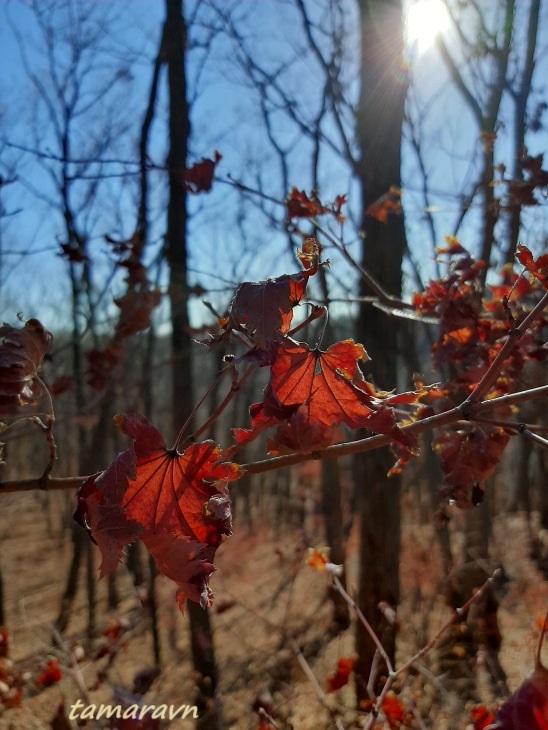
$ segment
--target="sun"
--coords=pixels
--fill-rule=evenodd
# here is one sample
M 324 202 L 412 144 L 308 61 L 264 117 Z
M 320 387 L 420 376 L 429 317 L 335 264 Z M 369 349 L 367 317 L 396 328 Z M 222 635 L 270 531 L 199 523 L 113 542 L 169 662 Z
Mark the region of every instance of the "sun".
M 449 26 L 449 14 L 442 0 L 411 0 L 407 14 L 406 21 L 406 35 L 408 46 L 415 46 L 416 50 L 419 54 L 423 53 L 433 45 L 437 35 L 446 31 Z

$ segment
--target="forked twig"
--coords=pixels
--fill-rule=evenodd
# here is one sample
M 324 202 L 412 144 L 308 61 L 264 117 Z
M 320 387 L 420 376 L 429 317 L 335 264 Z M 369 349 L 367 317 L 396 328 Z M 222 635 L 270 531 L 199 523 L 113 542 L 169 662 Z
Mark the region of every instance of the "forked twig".
M 467 613 L 469 609 L 483 594 L 491 583 L 501 575 L 501 569 L 497 568 L 485 582 L 463 606 L 456 609 L 446 622 L 427 643 L 400 667 L 394 669 L 388 656 L 378 637 L 356 604 L 343 587 L 336 573 L 329 571 L 333 585 L 347 603 L 356 613 L 375 645 L 378 653 L 385 661 L 388 671 L 388 676 L 381 692 L 376 699 L 374 707 L 366 726 L 367 730 L 372 730 L 377 719 L 384 700 L 397 678 L 412 667 L 415 663 L 435 646 L 443 634 L 460 618 Z M 545 620 L 545 628 L 548 628 L 548 613 Z M 536 653 L 539 658 L 540 647 Z

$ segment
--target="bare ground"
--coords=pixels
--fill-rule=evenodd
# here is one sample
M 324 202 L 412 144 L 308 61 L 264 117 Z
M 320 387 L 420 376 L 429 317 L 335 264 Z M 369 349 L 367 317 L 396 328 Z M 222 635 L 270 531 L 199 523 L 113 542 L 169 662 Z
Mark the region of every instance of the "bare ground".
M 321 524 L 309 516 L 304 530 L 276 534 L 270 526 L 256 521 L 251 531 L 235 526 L 236 533 L 218 552 L 218 571 L 212 578 L 216 604 L 212 611 L 225 728 L 243 730 L 259 728 L 259 718 L 252 708 L 259 695 L 270 704 L 278 727 L 300 730 L 334 727 L 332 711 L 340 714 L 344 728 L 359 727 L 364 720 L 351 711 L 354 699 L 352 683 L 321 702 L 314 684 L 307 678 L 287 639 L 295 638 L 321 688 L 325 689 L 327 674 L 335 668 L 338 657 L 353 655 L 353 626 L 343 634 L 334 632 L 324 576 L 304 565 L 306 545 L 321 546 Z M 107 611 L 106 581 L 98 585 L 98 630 L 122 619 L 127 630 L 118 640 L 116 657 L 103 675 L 110 657 L 93 660 L 98 645 L 86 642 L 87 613 L 83 570 L 69 628 L 60 643 L 52 633 L 71 556 L 70 536 L 61 516 L 70 512 L 70 500 L 63 494 L 51 494 L 47 504 L 42 494 L 2 495 L 0 518 L 0 563 L 4 585 L 6 618 L 13 671 L 22 677 L 24 699 L 20 708 L 6 710 L 0 717 L 0 730 L 40 730 L 52 727 L 51 720 L 62 700 L 68 709 L 77 701 L 115 704 L 121 692 L 131 690 L 136 674 L 153 667 L 153 654 L 146 603 L 133 586 L 125 566 L 119 567 L 117 582 L 121 600 L 116 611 Z M 523 516 L 497 516 L 495 526 L 500 555 L 510 578 L 499 614 L 504 641 L 500 656 L 512 691 L 531 672 L 536 638 L 535 619 L 548 609 L 548 585 L 529 558 Z M 401 574 L 403 599 L 398 614 L 400 628 L 399 661 L 416 651 L 451 614 L 436 589 L 441 577 L 433 526 L 413 524 L 409 516 L 403 527 Z M 172 585 L 161 577 L 157 582 L 163 670 L 143 697 L 147 704 L 193 705 L 194 679 L 189 655 L 188 620 L 177 612 Z M 462 712 L 467 702 L 454 696 L 438 673 L 435 651 L 399 689 L 409 708 L 415 705 L 425 727 L 444 729 L 466 727 Z M 57 657 L 64 677 L 60 682 L 39 691 L 34 686 L 42 668 L 52 659 Z M 356 535 L 353 531 L 348 547 L 347 574 L 350 588 L 357 584 Z M 194 727 L 191 721 L 175 720 L 168 725 L 175 730 Z M 493 700 L 485 689 L 485 701 Z

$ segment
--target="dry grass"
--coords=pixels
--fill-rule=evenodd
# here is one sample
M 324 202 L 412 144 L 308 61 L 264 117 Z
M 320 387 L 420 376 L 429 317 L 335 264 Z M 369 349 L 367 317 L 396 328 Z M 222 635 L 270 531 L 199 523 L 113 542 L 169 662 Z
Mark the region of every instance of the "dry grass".
M 307 542 L 322 545 L 320 524 L 310 519 L 308 538 L 298 531 L 284 534 L 275 541 L 267 524 L 255 524 L 251 533 L 243 528 L 219 550 L 219 569 L 212 581 L 220 611 L 212 610 L 225 727 L 243 730 L 258 728 L 258 719 L 251 706 L 259 695 L 270 696 L 277 726 L 299 730 L 333 727 L 333 721 L 294 656 L 286 637 L 295 638 L 322 688 L 338 657 L 353 654 L 353 626 L 341 635 L 333 631 L 330 603 L 325 599 L 325 578 L 303 564 Z M 122 603 L 115 612 L 108 612 L 105 581 L 98 585 L 100 630 L 111 620 L 126 619 L 132 627 L 121 640 L 122 646 L 105 679 L 96 690 L 98 674 L 108 660 L 91 661 L 89 652 L 80 658 L 77 669 L 68 667 L 67 651 L 85 645 L 86 605 L 83 576 L 63 647 L 54 644 L 51 628 L 57 613 L 71 555 L 69 533 L 61 527 L 59 514 L 67 512 L 66 495 L 50 495 L 48 521 L 45 508 L 35 494 L 3 495 L 0 517 L 1 558 L 11 658 L 17 668 L 35 677 L 41 660 L 58 655 L 65 674 L 61 683 L 37 693 L 27 681 L 28 695 L 20 709 L 7 710 L 0 719 L 1 730 L 41 730 L 51 727 L 50 722 L 63 696 L 67 707 L 83 696 L 75 676 L 87 688 L 90 702 L 113 704 L 113 688 L 130 689 L 135 675 L 154 663 L 146 613 L 123 565 L 117 578 Z M 535 639 L 535 618 L 548 608 L 548 585 L 530 560 L 523 518 L 515 515 L 498 517 L 495 524 L 496 543 L 510 579 L 499 615 L 504 640 L 501 657 L 511 689 L 515 689 L 532 668 Z M 413 523 L 409 514 L 403 526 L 399 661 L 423 645 L 450 612 L 436 592 L 442 578 L 433 526 Z M 187 619 L 176 611 L 173 586 L 161 577 L 158 582 L 160 630 L 163 649 L 163 670 L 146 694 L 146 704 L 192 704 L 194 681 L 190 659 Z M 400 687 L 404 700 L 417 705 L 426 726 L 438 729 L 463 727 L 462 714 L 465 703 L 456 701 L 437 672 L 435 652 L 421 663 L 421 668 Z M 347 572 L 350 588 L 357 583 L 356 535 L 354 531 L 349 542 Z M 330 708 L 353 707 L 352 684 L 326 699 Z M 345 728 L 360 727 L 360 722 L 351 711 L 340 710 Z M 168 725 L 174 729 L 192 727 L 191 722 L 178 720 Z

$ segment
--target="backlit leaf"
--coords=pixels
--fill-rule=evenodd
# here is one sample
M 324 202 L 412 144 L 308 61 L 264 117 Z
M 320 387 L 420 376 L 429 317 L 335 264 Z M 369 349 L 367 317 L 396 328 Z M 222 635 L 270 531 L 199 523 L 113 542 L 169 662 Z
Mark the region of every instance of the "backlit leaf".
M 213 570 L 213 560 L 217 547 L 230 532 L 230 504 L 226 485 L 241 476 L 242 471 L 237 465 L 223 461 L 220 448 L 211 441 L 193 444 L 183 453 L 167 449 L 159 432 L 144 417 L 133 415 L 116 416 L 115 421 L 121 431 L 133 438 L 133 445 L 117 457 L 107 470 L 88 479 L 79 491 L 76 519 L 87 528 L 102 553 L 101 577 L 115 569 L 122 554 L 123 547 L 138 538 L 143 542 L 155 560 L 160 570 L 178 584 L 178 605 L 183 606 L 185 596 L 206 606 L 212 601 L 207 579 Z
M 529 273 L 531 277 L 534 277 L 540 281 L 547 290 L 548 288 L 548 253 L 541 254 L 535 260 L 530 250 L 526 247 L 519 243 L 518 244 L 518 251 L 516 257 Z

